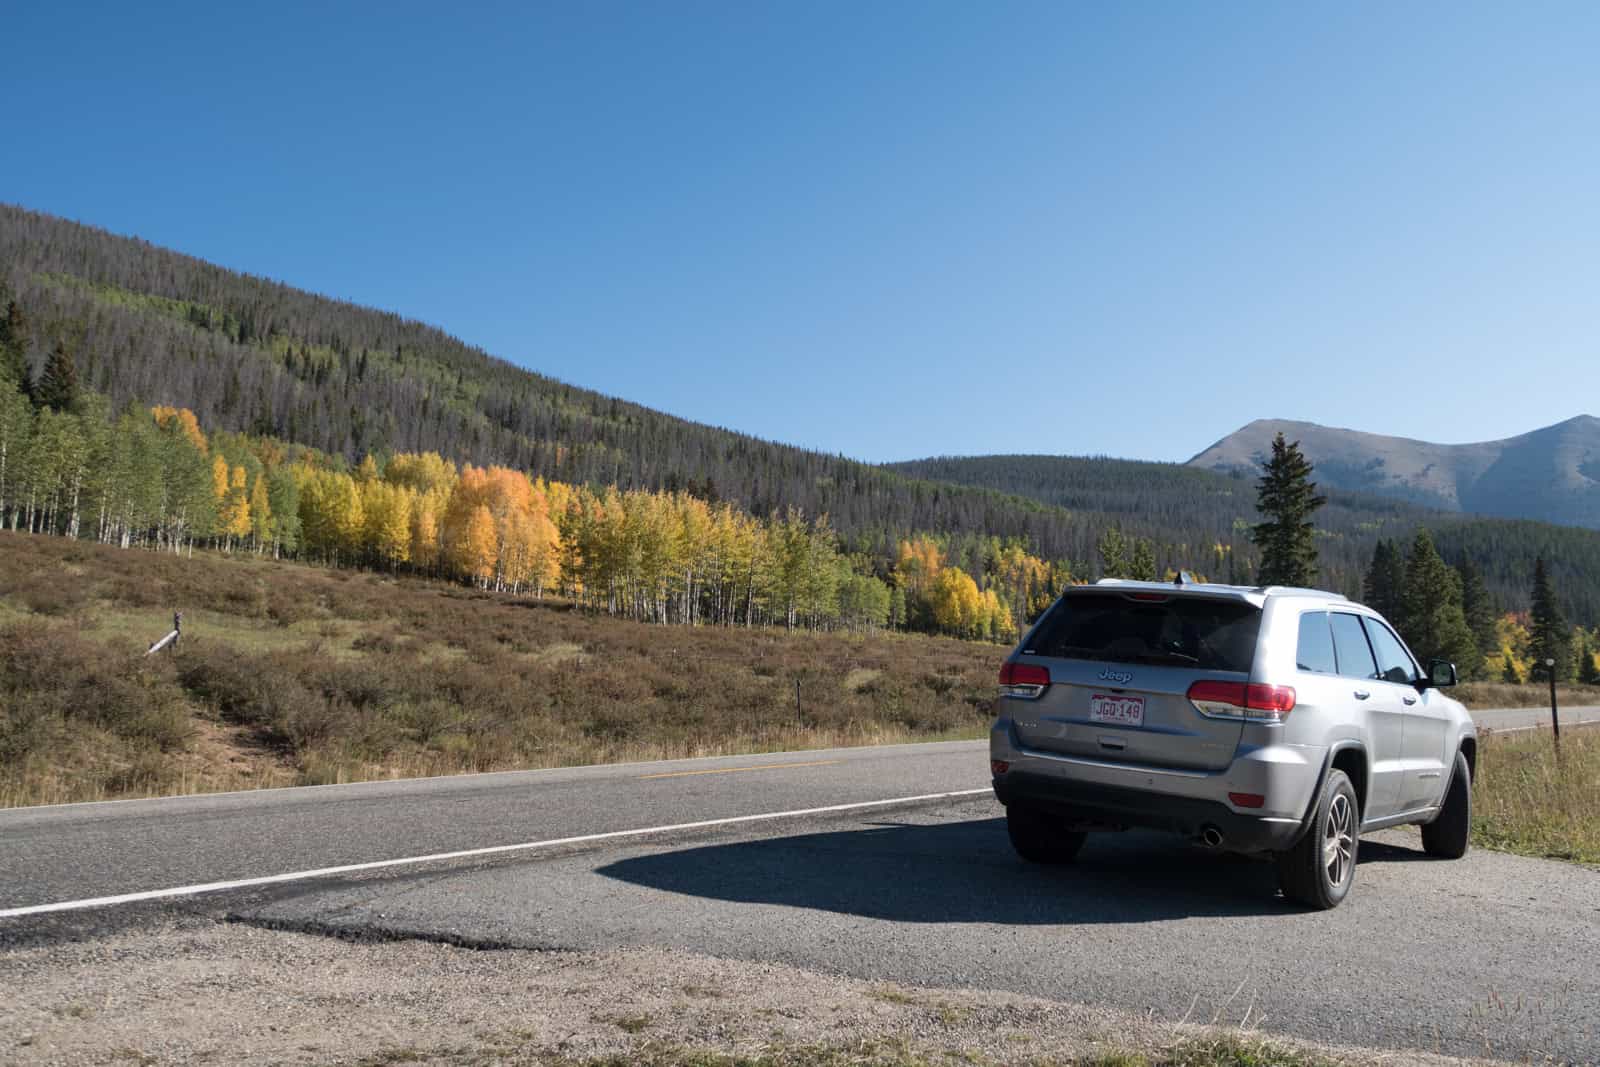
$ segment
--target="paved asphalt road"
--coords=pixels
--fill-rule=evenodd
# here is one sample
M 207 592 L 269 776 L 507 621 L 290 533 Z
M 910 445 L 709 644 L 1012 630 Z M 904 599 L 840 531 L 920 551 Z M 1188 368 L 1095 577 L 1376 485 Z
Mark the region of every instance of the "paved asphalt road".
M 1010 853 L 998 804 L 982 794 L 939 802 L 730 826 L 254 888 L 98 914 L 96 921 L 141 921 L 151 909 L 184 908 L 276 927 L 358 933 L 380 931 L 486 945 L 589 948 L 658 944 L 915 984 L 998 988 L 1179 1018 L 1265 1021 L 1267 1029 L 1353 1044 L 1525 1057 L 1600 1059 L 1600 875 L 1577 867 L 1477 851 L 1457 864 L 1425 860 L 1404 830 L 1365 841 L 1356 895 L 1333 913 L 1298 912 L 1277 899 L 1269 864 L 1207 853 L 1156 834 L 1100 835 L 1069 870 L 1028 868 Z M 400 857 L 771 812 L 986 787 L 982 741 L 509 774 L 0 812 L 0 909 Z M 47 935 L 55 917 L 0 918 L 0 941 Z M 1482 713 L 1482 724 L 1510 728 L 1529 714 Z

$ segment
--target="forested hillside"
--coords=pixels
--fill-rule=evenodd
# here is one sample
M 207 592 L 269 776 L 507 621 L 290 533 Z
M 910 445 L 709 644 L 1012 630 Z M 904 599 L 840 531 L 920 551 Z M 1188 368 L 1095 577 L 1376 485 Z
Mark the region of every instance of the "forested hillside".
M 704 496 L 729 500 L 757 515 L 796 506 L 810 515 L 826 514 L 853 546 L 887 556 L 908 531 L 987 532 L 1026 538 L 1047 556 L 1086 558 L 1095 538 L 1085 522 L 1025 500 L 982 491 L 919 483 L 865 464 L 697 424 L 528 372 L 414 320 L 337 301 L 71 222 L 0 204 L 0 274 L 25 314 L 30 366 L 38 374 L 54 341 L 65 338 L 84 385 L 109 397 L 115 410 L 131 403 L 189 408 L 204 428 L 269 435 L 356 462 L 366 453 L 435 451 L 460 463 L 499 464 L 572 484 L 651 489 L 695 488 Z
M 938 588 L 960 621 L 940 629 L 1004 636 L 1062 581 L 1097 578 L 1106 531 L 1116 528 L 1134 552 L 1133 571 L 1157 575 L 1182 567 L 1214 579 L 1251 580 L 1255 560 L 1247 529 L 1255 521 L 1253 480 L 1164 465 L 1045 457 L 994 457 L 877 467 L 686 421 L 522 370 L 416 321 L 318 296 L 65 220 L 0 205 L 0 309 L 16 382 L 32 387 L 34 413 L 23 419 L 33 450 L 0 457 L 0 522 L 85 536 L 93 505 L 92 535 L 135 544 L 210 543 L 286 550 L 283 531 L 241 530 L 242 503 L 287 522 L 303 514 L 309 523 L 287 550 L 372 565 L 446 568 L 457 576 L 497 583 L 522 566 L 502 543 L 490 565 L 407 529 L 407 560 L 399 559 L 397 514 L 431 506 L 438 537 L 449 499 L 424 500 L 444 482 L 407 482 L 406 464 L 438 463 L 473 504 L 493 509 L 480 483 L 499 485 L 531 524 L 547 519 L 560 534 L 563 589 L 595 595 L 577 544 L 588 516 L 633 516 L 619 571 L 606 577 L 608 607 L 644 617 L 694 618 L 707 608 L 724 621 L 798 620 L 768 562 L 766 600 L 746 580 L 744 607 L 721 603 L 692 567 L 680 571 L 683 593 L 641 591 L 642 574 L 682 560 L 637 531 L 694 530 L 702 509 L 726 530 L 751 521 L 767 543 L 828 542 L 817 568 L 835 577 L 800 615 L 811 622 L 857 618 L 837 597 L 853 585 L 869 599 L 867 617 L 897 625 L 935 622 L 930 594 Z M 1544 552 L 1577 621 L 1600 621 L 1600 535 L 1531 523 L 1469 521 L 1388 499 L 1336 494 L 1318 517 L 1324 584 L 1356 594 L 1378 537 L 1403 537 L 1420 523 L 1434 527 L 1441 552 L 1472 558 L 1505 608 L 1525 606 L 1534 555 Z M 129 464 L 136 455 L 172 476 L 158 501 L 115 500 L 103 457 Z M 104 406 L 68 411 L 42 399 L 53 355 Z M 181 451 L 173 420 L 193 412 L 193 455 Z M 651 604 L 609 605 L 613 579 L 627 596 L 657 597 Z M 387 533 L 373 520 L 351 518 L 358 509 L 389 517 Z M 501 508 L 496 536 L 505 541 L 511 512 Z M 402 505 L 383 494 L 416 494 Z
M 1241 471 L 1223 474 L 1188 466 L 1102 458 L 1037 455 L 996 455 L 969 457 L 940 457 L 894 464 L 890 468 L 910 477 L 939 480 L 1030 497 L 1078 514 L 1091 513 L 1135 536 L 1149 538 L 1158 545 L 1231 546 L 1248 553 L 1248 525 L 1254 522 L 1255 480 Z M 1600 622 L 1600 534 L 1585 529 L 1524 520 L 1486 518 L 1427 508 L 1393 498 L 1323 487 L 1329 503 L 1315 514 L 1326 585 L 1354 596 L 1361 592 L 1361 577 L 1380 537 L 1406 537 L 1420 526 L 1430 529 L 1440 552 L 1452 562 L 1469 561 L 1481 571 L 1496 602 L 1506 610 L 1526 611 L 1537 557 L 1545 556 L 1570 611 L 1587 626 Z M 1228 556 L 1213 551 L 1209 561 L 1204 551 L 1187 553 L 1208 575 L 1227 578 Z M 1248 574 L 1248 566 L 1234 566 L 1234 572 Z

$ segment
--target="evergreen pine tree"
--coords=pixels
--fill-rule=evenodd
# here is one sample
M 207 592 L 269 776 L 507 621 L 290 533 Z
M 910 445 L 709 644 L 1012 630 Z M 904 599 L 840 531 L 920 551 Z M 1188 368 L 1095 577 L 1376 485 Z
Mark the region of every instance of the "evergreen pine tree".
M 1363 584 L 1362 599 L 1366 604 L 1398 625 L 1401 615 L 1402 598 L 1405 581 L 1405 564 L 1398 547 L 1391 541 L 1382 538 L 1374 548 L 1373 557 Z
M 0 351 L 0 382 L 6 382 L 16 387 L 25 394 L 29 392 L 30 383 L 27 356 L 29 337 L 26 318 L 19 304 L 13 299 L 4 298 L 5 294 L 0 294 Z
M 1496 631 L 1496 614 L 1495 607 L 1480 570 L 1469 560 L 1463 559 L 1456 569 L 1461 581 L 1463 614 L 1481 653 L 1487 658 L 1499 649 L 1499 637 Z
M 1482 665 L 1482 654 L 1463 614 L 1461 582 L 1458 575 L 1438 554 L 1426 528 L 1416 534 L 1405 564 L 1405 582 L 1398 622 L 1402 635 L 1415 654 L 1425 663 L 1433 659 L 1444 659 L 1454 663 L 1463 677 L 1473 677 Z
M 76 412 L 80 406 L 79 388 L 75 363 L 64 341 L 58 341 L 51 351 L 45 366 L 33 390 L 33 398 L 37 406 L 49 408 L 62 413 Z
M 1130 568 L 1126 540 L 1118 527 L 1112 526 L 1102 533 L 1097 546 L 1098 552 L 1101 560 L 1102 576 L 1109 578 L 1125 578 L 1129 576 Z
M 1135 543 L 1128 576 L 1136 580 L 1153 581 L 1158 577 L 1153 544 L 1148 538 L 1140 538 Z
M 1287 443 L 1281 431 L 1273 440 L 1272 455 L 1258 484 L 1258 510 L 1266 520 L 1252 527 L 1251 538 L 1263 553 L 1258 578 L 1262 585 L 1308 585 L 1316 579 L 1318 555 L 1310 515 L 1326 503 L 1326 498 L 1315 494 L 1316 485 L 1310 481 L 1312 467 L 1300 451 L 1298 442 Z
M 1532 674 L 1543 681 L 1549 679 L 1551 668 L 1546 668 L 1546 659 L 1555 660 L 1554 675 L 1558 681 L 1570 677 L 1570 651 L 1567 644 L 1568 628 L 1550 581 L 1544 557 L 1540 556 L 1536 561 L 1532 601 L 1529 649 L 1533 664 Z

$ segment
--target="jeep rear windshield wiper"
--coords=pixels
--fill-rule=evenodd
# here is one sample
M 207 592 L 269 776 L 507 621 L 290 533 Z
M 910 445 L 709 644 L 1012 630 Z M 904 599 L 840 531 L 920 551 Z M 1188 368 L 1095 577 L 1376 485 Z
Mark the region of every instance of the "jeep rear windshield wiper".
M 1139 654 L 1131 658 L 1138 662 L 1155 664 L 1176 663 L 1187 665 L 1199 664 L 1199 658 L 1185 653 L 1170 650 Z

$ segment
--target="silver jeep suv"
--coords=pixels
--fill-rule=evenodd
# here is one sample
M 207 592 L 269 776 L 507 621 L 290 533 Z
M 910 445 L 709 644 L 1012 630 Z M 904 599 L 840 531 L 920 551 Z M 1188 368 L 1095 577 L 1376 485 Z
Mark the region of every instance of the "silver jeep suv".
M 1374 611 L 1333 593 L 1305 589 L 1188 584 L 1109 580 L 1067 590 L 1024 638 L 1003 666 L 991 742 L 992 779 L 1016 852 L 1029 861 L 1060 864 L 1074 859 L 1089 831 L 1143 827 L 1171 831 L 1215 849 L 1272 853 L 1285 897 L 1316 908 L 1336 907 L 1351 890 L 1360 832 L 1407 823 L 1421 824 L 1424 849 L 1431 855 L 1458 859 L 1467 849 L 1477 735 L 1465 708 L 1439 691 L 1457 681 L 1454 665 L 1436 660 L 1425 673 L 1392 628 Z

